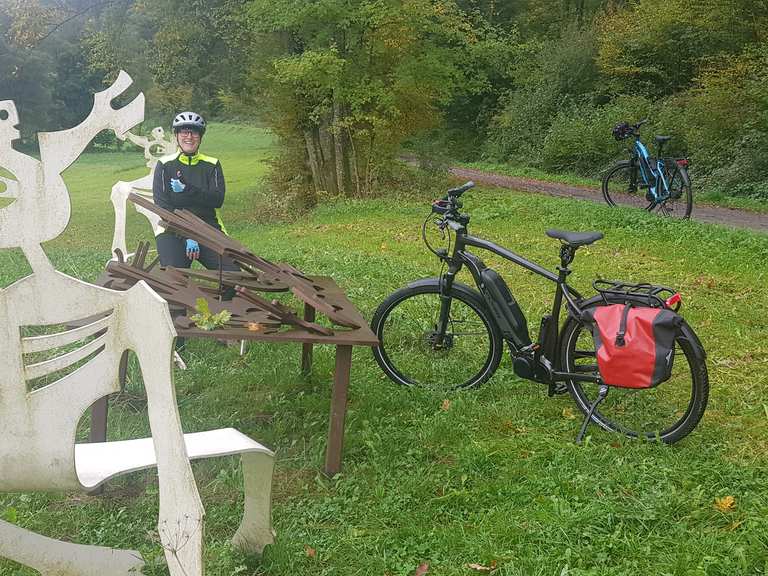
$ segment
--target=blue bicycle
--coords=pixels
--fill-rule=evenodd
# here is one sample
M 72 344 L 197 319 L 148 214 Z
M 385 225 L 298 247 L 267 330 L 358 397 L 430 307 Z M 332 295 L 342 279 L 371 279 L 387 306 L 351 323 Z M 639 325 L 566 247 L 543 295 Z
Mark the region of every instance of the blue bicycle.
M 687 219 L 691 216 L 693 202 L 690 178 L 687 171 L 688 160 L 684 158 L 664 158 L 662 154 L 664 145 L 672 138 L 668 136 L 656 136 L 657 156 L 653 158 L 640 138 L 639 128 L 648 121 L 646 119 L 634 125 L 624 122 L 615 126 L 612 131 L 616 140 L 622 141 L 632 137 L 634 142 L 630 150 L 631 155 L 630 159 L 620 161 L 605 174 L 602 181 L 602 193 L 607 203 L 612 206 L 623 205 L 640 207 L 650 212 L 655 210 L 665 216 Z

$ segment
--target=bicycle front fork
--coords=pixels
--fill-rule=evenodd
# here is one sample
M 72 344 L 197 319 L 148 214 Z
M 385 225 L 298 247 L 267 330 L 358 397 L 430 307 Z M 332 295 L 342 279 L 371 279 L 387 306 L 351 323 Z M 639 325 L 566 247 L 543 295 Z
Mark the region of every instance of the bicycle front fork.
M 448 326 L 450 319 L 451 295 L 451 290 L 455 275 L 449 271 L 449 272 L 442 276 L 440 280 L 440 308 L 437 325 L 435 327 L 434 339 L 431 345 L 435 348 L 441 348 L 445 343 L 445 336 L 448 330 Z

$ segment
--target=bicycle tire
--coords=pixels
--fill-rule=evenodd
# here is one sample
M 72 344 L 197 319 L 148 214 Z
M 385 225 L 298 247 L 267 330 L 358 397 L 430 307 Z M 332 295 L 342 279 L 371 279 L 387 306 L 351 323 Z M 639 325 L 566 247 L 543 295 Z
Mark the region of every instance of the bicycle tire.
M 503 350 L 503 336 L 490 316 L 482 297 L 468 286 L 456 282 L 451 289 L 451 306 L 447 346 L 435 350 L 430 337 L 434 335 L 440 308 L 440 288 L 438 279 L 411 284 L 394 292 L 380 304 L 372 318 L 371 327 L 381 344 L 373 349 L 374 358 L 387 376 L 393 381 L 401 385 L 443 390 L 464 389 L 478 386 L 489 379 L 498 367 Z M 463 331 L 456 331 L 461 326 Z
M 693 203 L 692 194 L 692 190 L 689 176 L 685 167 L 675 164 L 674 168 L 668 171 L 668 185 L 671 196 L 670 198 L 657 204 L 652 205 L 649 209 L 658 211 L 661 215 L 672 218 L 689 219 L 692 212 Z
M 655 387 L 646 389 L 635 389 L 611 387 L 607 396 L 594 412 L 591 420 L 604 430 L 621 433 L 629 437 L 656 440 L 670 444 L 678 441 L 693 431 L 703 416 L 708 400 L 709 384 L 704 352 L 699 340 L 690 326 L 684 320 L 675 337 L 675 359 L 671 378 Z M 594 372 L 597 376 L 594 342 L 589 328 L 577 318 L 570 315 L 563 329 L 560 346 L 562 369 L 569 372 Z M 586 415 L 597 394 L 598 384 L 588 382 L 578 382 L 570 380 L 566 382 L 570 393 L 580 410 Z M 584 304 L 584 309 L 607 304 L 600 297 Z
M 629 206 L 649 210 L 654 204 L 646 199 L 645 189 L 640 187 L 643 181 L 637 164 L 630 161 L 624 160 L 617 163 L 606 173 L 602 180 L 601 188 L 604 199 L 611 206 Z

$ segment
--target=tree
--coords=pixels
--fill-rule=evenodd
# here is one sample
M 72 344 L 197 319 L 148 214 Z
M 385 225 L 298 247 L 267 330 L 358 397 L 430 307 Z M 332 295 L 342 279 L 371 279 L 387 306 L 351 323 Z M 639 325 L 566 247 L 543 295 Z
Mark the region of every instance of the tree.
M 270 121 L 287 145 L 303 145 L 303 155 L 314 189 L 350 195 L 365 195 L 374 189 L 383 170 L 407 137 L 439 124 L 441 119 L 440 106 L 448 102 L 454 90 L 466 77 L 459 63 L 473 32 L 469 22 L 453 2 L 434 0 L 415 0 L 408 2 L 391 2 L 380 0 L 327 0 L 323 2 L 298 4 L 291 1 L 252 0 L 249 4 L 251 26 L 261 34 L 261 40 L 274 55 L 266 61 L 250 62 L 253 82 L 262 86 L 263 102 L 268 106 Z

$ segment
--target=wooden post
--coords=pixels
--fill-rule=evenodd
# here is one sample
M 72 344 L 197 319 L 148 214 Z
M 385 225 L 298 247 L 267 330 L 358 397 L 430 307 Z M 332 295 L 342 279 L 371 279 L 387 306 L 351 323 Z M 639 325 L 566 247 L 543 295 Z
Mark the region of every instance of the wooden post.
M 311 375 L 313 352 L 313 343 L 306 343 L 302 345 L 302 357 L 301 370 L 302 376 L 307 377 Z M 307 303 L 305 303 L 303 319 L 309 322 L 314 322 L 316 312 L 314 307 Z
M 329 478 L 341 471 L 341 465 L 343 446 L 347 398 L 350 379 L 352 346 L 348 345 L 336 345 L 336 360 L 334 382 L 332 393 L 331 408 L 325 467 L 325 473 Z

